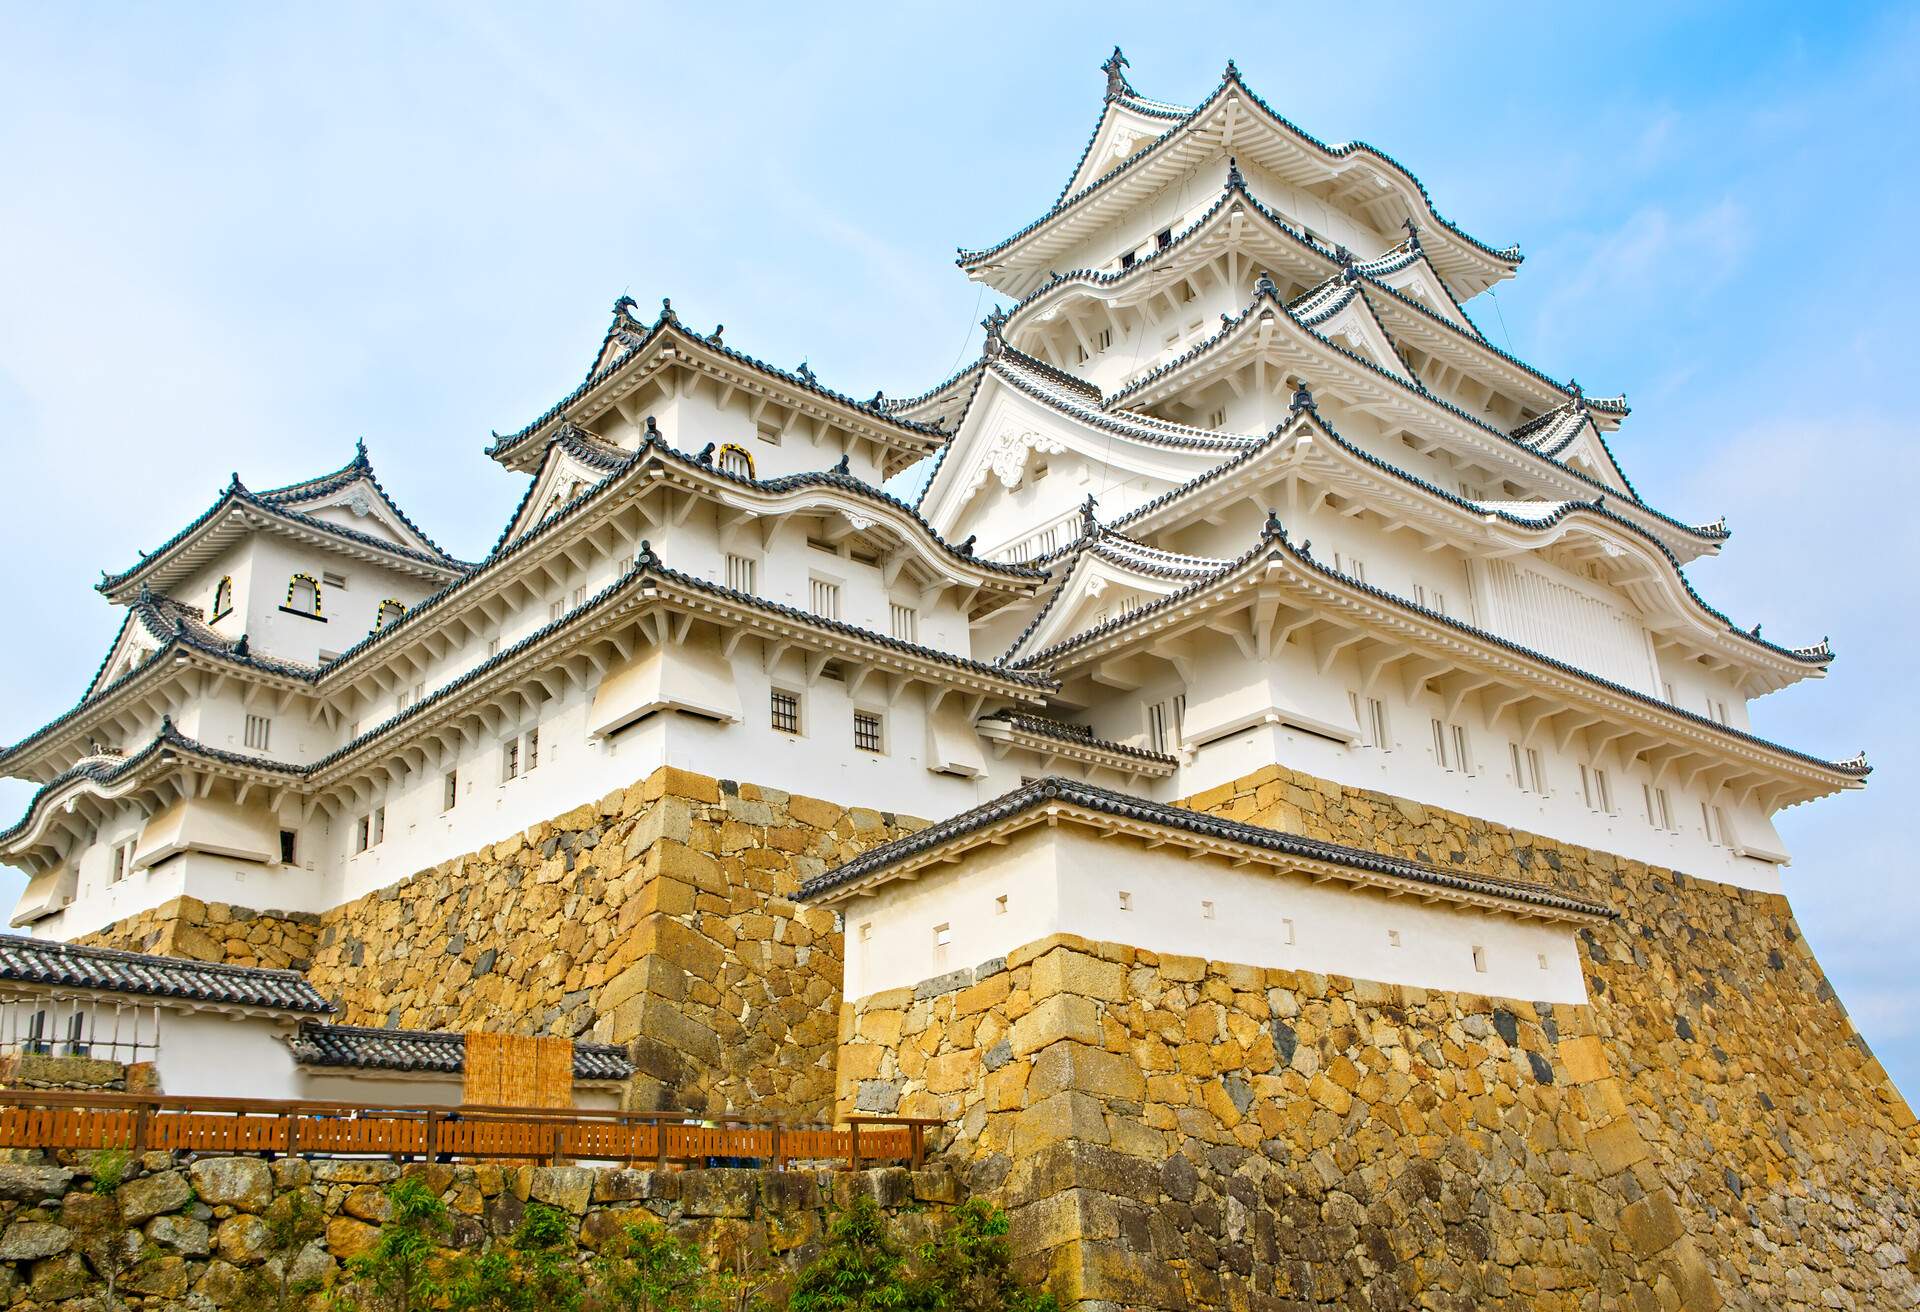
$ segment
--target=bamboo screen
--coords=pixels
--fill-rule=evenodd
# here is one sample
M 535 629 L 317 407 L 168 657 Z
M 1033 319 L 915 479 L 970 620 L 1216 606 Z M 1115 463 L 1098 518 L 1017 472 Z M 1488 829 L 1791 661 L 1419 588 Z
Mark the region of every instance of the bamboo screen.
M 471 1106 L 570 1108 L 572 1104 L 573 1044 L 566 1038 L 470 1032 L 465 1035 L 465 1053 L 463 1102 Z

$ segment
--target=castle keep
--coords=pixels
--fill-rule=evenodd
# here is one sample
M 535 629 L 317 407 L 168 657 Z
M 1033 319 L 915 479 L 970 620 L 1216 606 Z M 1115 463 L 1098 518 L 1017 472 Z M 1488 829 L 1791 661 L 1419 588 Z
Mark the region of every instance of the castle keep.
M 31 879 L 12 924 L 40 938 L 298 972 L 350 1032 L 508 1029 L 575 1038 L 634 1107 L 941 1116 L 946 1161 L 1010 1209 L 1022 1258 L 1068 1302 L 1096 1308 L 1909 1307 L 1920 1297 L 1920 1133 L 1804 944 L 1784 892 L 1780 810 L 1864 785 L 1869 766 L 1756 736 L 1748 702 L 1829 671 L 1828 644 L 1785 645 L 1713 608 L 1683 572 L 1731 536 L 1643 501 L 1610 444 L 1630 411 L 1494 347 L 1467 308 L 1522 261 L 1447 222 L 1410 171 L 1372 146 L 1320 142 L 1254 95 L 1233 67 L 1195 108 L 1142 98 L 1115 50 L 1096 127 L 1060 194 L 1037 220 L 958 263 L 998 296 L 977 360 L 920 396 L 856 398 L 623 296 L 579 386 L 488 449 L 526 493 L 482 561 L 449 556 L 398 508 L 362 448 L 337 471 L 268 491 L 234 478 L 177 534 L 98 586 L 126 620 L 77 704 L 0 754 L 7 773 L 41 785 L 0 852 Z

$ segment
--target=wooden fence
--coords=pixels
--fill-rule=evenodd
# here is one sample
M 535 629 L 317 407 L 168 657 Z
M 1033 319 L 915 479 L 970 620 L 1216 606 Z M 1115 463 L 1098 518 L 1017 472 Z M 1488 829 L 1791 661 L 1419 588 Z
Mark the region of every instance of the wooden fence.
M 496 1159 L 549 1162 L 592 1161 L 663 1167 L 709 1164 L 785 1166 L 791 1162 L 837 1162 L 852 1170 L 863 1164 L 897 1162 L 917 1168 L 925 1161 L 925 1127 L 944 1123 L 926 1118 L 878 1117 L 851 1119 L 841 1127 L 787 1124 L 770 1117 L 724 1116 L 693 1122 L 686 1114 L 484 1107 L 393 1107 L 376 1104 L 10 1090 L 0 1092 L 0 1149 L 111 1149 L 238 1154 L 375 1157 L 442 1161 Z

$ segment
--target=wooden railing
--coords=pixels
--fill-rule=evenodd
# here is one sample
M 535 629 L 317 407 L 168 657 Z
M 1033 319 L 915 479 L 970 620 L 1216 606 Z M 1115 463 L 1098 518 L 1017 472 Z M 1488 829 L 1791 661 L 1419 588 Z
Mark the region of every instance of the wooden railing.
M 441 1161 L 495 1159 L 551 1162 L 596 1161 L 654 1165 L 749 1164 L 782 1168 L 794 1161 L 834 1161 L 853 1169 L 865 1163 L 901 1162 L 917 1169 L 925 1161 L 925 1127 L 945 1123 L 929 1118 L 871 1117 L 849 1119 L 843 1127 L 786 1124 L 772 1117 L 726 1115 L 694 1121 L 687 1114 L 489 1107 L 394 1107 L 385 1105 L 129 1094 L 0 1090 L 0 1149 L 98 1149 L 304 1156 L 370 1156 Z

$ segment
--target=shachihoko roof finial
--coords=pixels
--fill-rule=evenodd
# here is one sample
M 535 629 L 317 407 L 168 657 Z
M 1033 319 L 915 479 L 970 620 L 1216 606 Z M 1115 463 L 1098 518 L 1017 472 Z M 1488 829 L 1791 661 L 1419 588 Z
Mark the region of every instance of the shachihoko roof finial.
M 877 411 L 884 410 L 886 401 L 884 390 L 878 390 L 867 404 L 868 408 Z
M 708 337 L 709 343 L 718 346 L 723 344 L 724 323 L 719 323 Z
M 624 312 L 629 312 L 636 307 L 637 303 L 631 295 L 624 293 L 617 298 L 613 305 L 613 311 L 616 316 Z
M 795 375 L 803 381 L 811 385 L 817 382 L 816 376 L 812 370 L 808 361 L 803 360 L 795 371 Z
M 1408 216 L 1403 221 L 1402 227 L 1408 232 L 1408 244 L 1412 250 L 1418 251 L 1422 250 L 1419 234 L 1419 224 L 1412 216 Z
M 1237 166 L 1237 159 L 1230 156 L 1228 162 L 1229 166 L 1225 185 L 1230 188 L 1244 188 L 1244 178 Z
M 1297 415 L 1304 411 L 1310 411 L 1317 414 L 1317 407 L 1309 385 L 1303 378 L 1297 382 L 1291 398 L 1289 411 L 1290 415 Z
M 661 319 L 669 321 L 677 321 L 677 317 L 673 309 L 670 297 L 663 296 L 661 302 Z
M 1010 315 L 1001 307 L 995 306 L 981 322 L 986 333 L 985 352 L 989 357 L 997 357 L 1004 349 L 1003 329 Z
M 973 556 L 978 534 L 970 534 L 966 539 L 954 546 L 954 550 L 960 555 Z
M 1107 79 L 1105 98 L 1109 101 L 1135 93 L 1122 71 L 1130 65 L 1120 47 L 1116 45 L 1107 61 L 1100 66 Z
M 1097 504 L 1097 497 L 1090 492 L 1081 508 L 1082 516 L 1082 538 L 1092 538 L 1098 531 L 1098 525 L 1096 516 Z
M 1750 631 L 1750 636 L 1757 638 L 1761 637 L 1762 629 L 1762 624 L 1756 623 Z
M 851 477 L 850 464 L 850 454 L 844 453 L 831 469 L 832 474 Z
M 1224 71 L 1223 80 L 1234 81 L 1239 80 L 1239 71 L 1237 67 L 1237 63 L 1234 59 L 1229 58 Z

